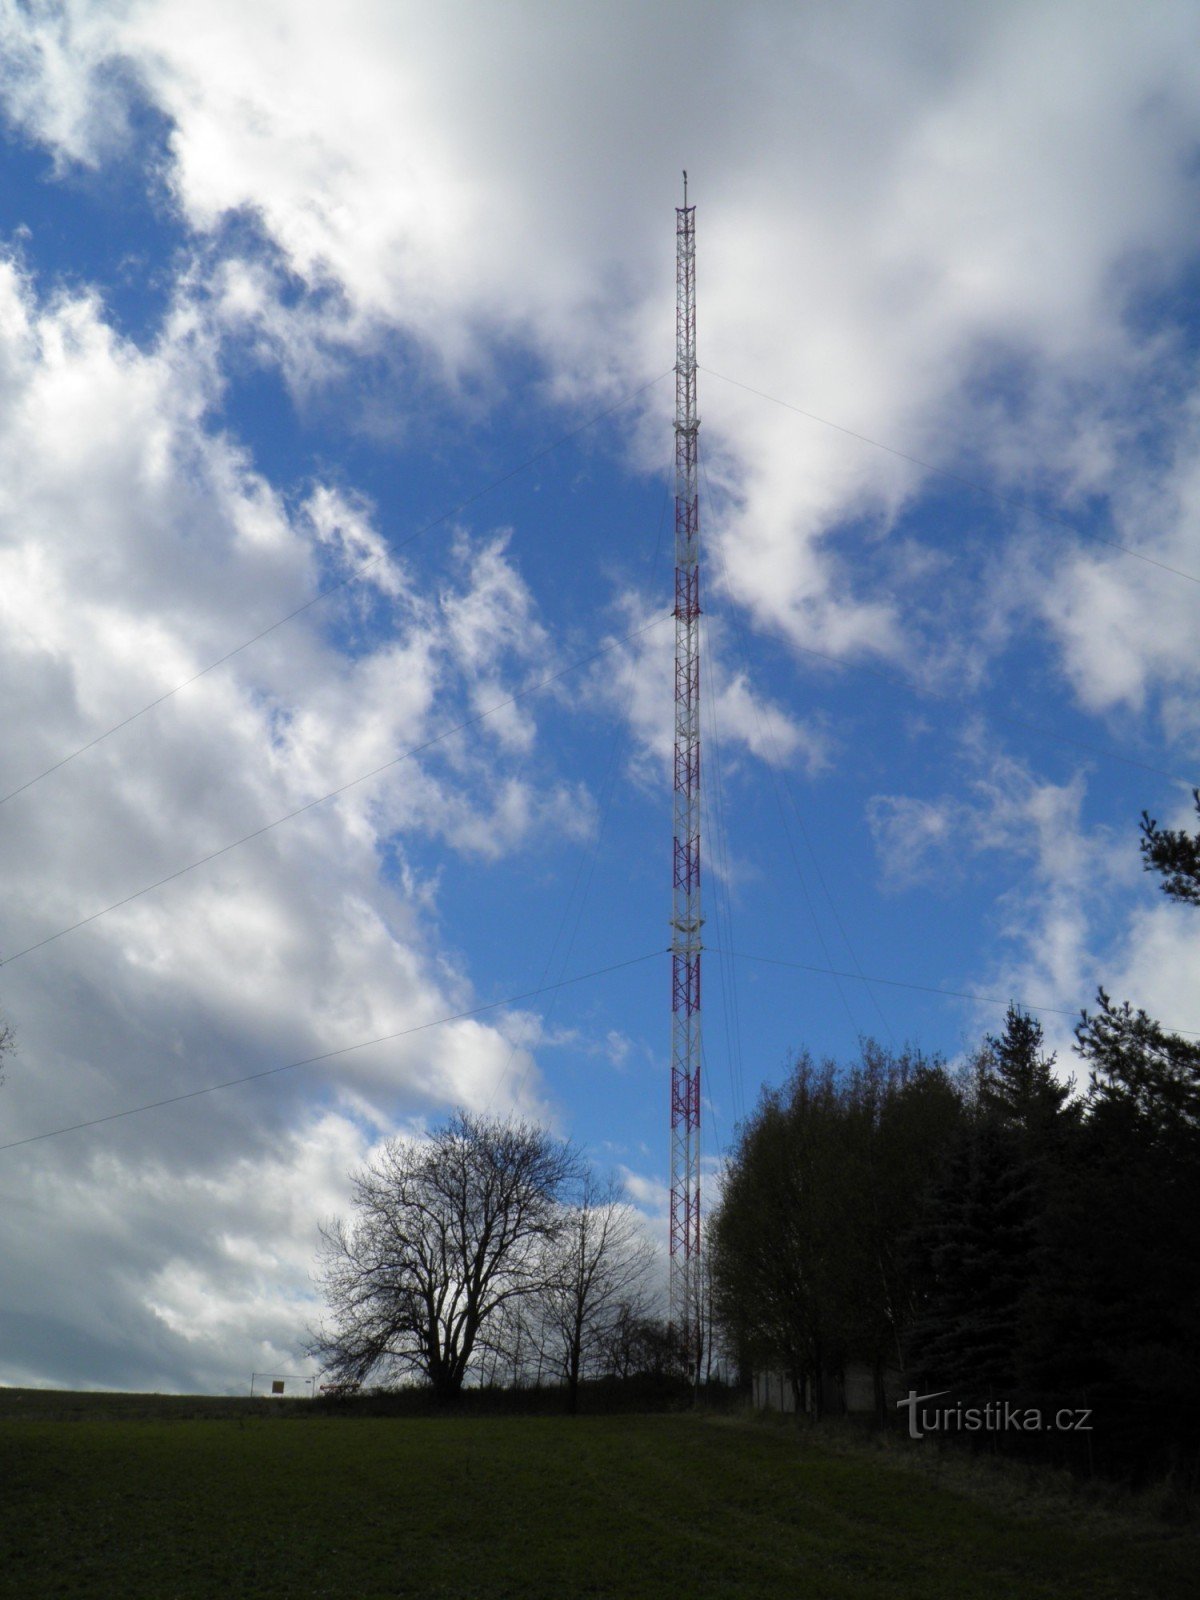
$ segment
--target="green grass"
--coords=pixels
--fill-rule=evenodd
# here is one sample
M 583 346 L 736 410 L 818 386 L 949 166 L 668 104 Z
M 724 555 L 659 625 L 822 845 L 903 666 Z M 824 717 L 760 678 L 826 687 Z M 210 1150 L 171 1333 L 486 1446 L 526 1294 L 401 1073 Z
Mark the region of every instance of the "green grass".
M 1035 1518 L 988 1506 L 862 1454 L 829 1452 L 785 1429 L 666 1416 L 595 1418 L 375 1418 L 265 1410 L 248 1404 L 83 1396 L 0 1406 L 0 1596 L 154 1597 L 470 1597 L 681 1596 L 1024 1600 L 1076 1596 L 1097 1600 L 1168 1600 L 1195 1594 L 1198 1535 L 1127 1526 L 1083 1532 L 1064 1514 Z

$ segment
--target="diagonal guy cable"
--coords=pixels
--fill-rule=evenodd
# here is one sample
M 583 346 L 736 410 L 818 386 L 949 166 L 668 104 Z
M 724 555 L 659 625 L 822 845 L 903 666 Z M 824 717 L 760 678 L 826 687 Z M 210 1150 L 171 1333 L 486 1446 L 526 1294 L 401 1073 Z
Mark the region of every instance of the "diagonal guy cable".
M 196 1099 L 224 1089 L 260 1080 L 304 1067 L 321 1063 L 370 1046 L 405 1038 L 430 1029 L 473 1017 L 535 998 L 549 991 L 563 988 L 658 958 L 664 951 L 657 950 L 552 983 L 544 984 L 538 988 L 414 1025 L 396 1032 L 361 1041 L 316 1055 L 119 1111 L 0 1144 L 0 1152 L 140 1114 L 143 1112 Z
M 586 656 L 578 659 L 486 709 L 459 722 L 374 768 L 315 798 L 149 884 L 8 956 L 0 964 L 5 967 L 35 951 L 220 857 L 297 817 L 439 744 L 455 734 L 480 723 L 496 713 L 559 680 L 578 668 L 605 656 L 623 644 L 669 619 L 670 612 L 644 624 Z
M 0 796 L 0 807 L 154 709 L 284 625 L 361 578 L 363 573 L 386 555 L 407 547 L 570 441 L 632 402 L 667 376 L 669 372 L 663 372 L 588 419 L 482 487 L 411 534 L 370 559 L 352 573 L 320 590 L 309 599 L 187 678 L 4 795 Z

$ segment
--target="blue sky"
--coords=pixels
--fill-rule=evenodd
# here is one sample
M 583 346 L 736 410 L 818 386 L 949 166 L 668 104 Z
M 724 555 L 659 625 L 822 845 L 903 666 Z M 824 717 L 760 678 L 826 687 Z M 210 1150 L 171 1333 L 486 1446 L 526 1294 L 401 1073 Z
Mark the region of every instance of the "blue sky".
M 674 211 L 685 164 L 697 210 L 705 629 L 707 1192 L 735 1123 L 800 1048 L 849 1060 L 864 1034 L 956 1058 L 999 1025 L 1009 996 L 1035 1004 L 1068 1072 L 1072 1017 L 1102 983 L 1179 1027 L 1200 1029 L 1197 930 L 1140 872 L 1137 815 L 1184 820 L 1197 761 L 1200 385 L 1197 381 L 1199 26 L 1192 7 L 958 6 L 454 6 L 253 4 L 0 5 L 0 674 L 6 711 L 0 766 L 4 803 L 0 999 L 20 1041 L 0 1101 L 3 1170 L 0 1382 L 236 1390 L 254 1370 L 291 1369 L 313 1302 L 316 1221 L 345 1207 L 347 1172 L 391 1132 L 418 1132 L 456 1105 L 545 1117 L 616 1174 L 661 1239 L 667 1167 L 671 507 Z M 393 1039 L 247 1085 L 42 1140 L 34 1136 L 389 1034 Z M 146 894 L 136 892 L 294 811 L 297 816 Z M 191 678 L 196 680 L 46 777 L 38 774 Z

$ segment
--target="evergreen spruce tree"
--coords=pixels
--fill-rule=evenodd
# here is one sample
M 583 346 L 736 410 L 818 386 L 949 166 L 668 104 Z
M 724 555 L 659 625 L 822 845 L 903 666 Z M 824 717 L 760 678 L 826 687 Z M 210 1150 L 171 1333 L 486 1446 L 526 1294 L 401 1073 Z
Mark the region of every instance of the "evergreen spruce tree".
M 1013 1136 L 993 1117 L 979 1116 L 957 1141 L 940 1182 L 932 1192 L 915 1244 L 915 1276 L 925 1281 L 912 1342 L 913 1367 L 923 1382 L 936 1389 L 950 1389 L 965 1397 L 993 1397 L 1013 1393 L 1020 1312 L 1030 1245 L 1024 1176 L 1019 1170 Z
M 1092 1375 L 1092 1393 L 1114 1464 L 1154 1471 L 1166 1466 L 1197 1473 L 1196 1451 L 1200 1438 L 1200 1255 L 1195 1236 L 1200 1207 L 1200 1043 L 1171 1032 L 1128 1001 L 1117 1006 L 1101 988 L 1095 1014 L 1084 1013 L 1075 1032 L 1080 1053 L 1092 1068 L 1086 1120 L 1080 1136 L 1075 1189 L 1076 1211 L 1065 1229 L 1064 1292 L 1075 1301 L 1077 1320 L 1087 1329 L 1080 1356 Z M 1175 902 L 1200 906 L 1200 835 L 1165 828 L 1143 813 L 1141 849 L 1146 870 L 1160 875 L 1162 891 Z
M 1053 1187 L 1061 1160 L 1071 1087 L 1055 1077 L 1053 1056 L 1044 1054 L 1041 1025 L 1011 1004 L 1002 1034 L 988 1037 L 975 1063 L 976 1103 L 939 1184 L 931 1194 L 913 1244 L 924 1289 L 912 1347 L 921 1379 L 975 1396 L 1015 1395 L 1040 1386 L 1039 1308 L 1053 1253 L 1049 1225 Z
M 1060 1129 L 1060 1120 L 1071 1095 L 1073 1083 L 1063 1083 L 1054 1075 L 1055 1056 L 1043 1054 L 1043 1031 L 1040 1023 L 1010 1002 L 1001 1036 L 989 1036 L 978 1062 L 978 1086 L 981 1109 L 1004 1127 L 1017 1133 L 1031 1156 L 1044 1155 L 1047 1142 L 1052 1142 Z

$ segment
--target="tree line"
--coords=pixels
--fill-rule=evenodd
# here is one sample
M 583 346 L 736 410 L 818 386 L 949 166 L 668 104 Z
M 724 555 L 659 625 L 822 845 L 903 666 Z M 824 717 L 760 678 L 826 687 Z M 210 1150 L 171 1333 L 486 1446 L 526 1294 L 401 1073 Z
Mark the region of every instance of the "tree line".
M 874 1374 L 877 1412 L 893 1416 L 896 1384 L 963 1402 L 1007 1401 L 1047 1418 L 1069 1410 L 1092 1417 L 1086 1436 L 1053 1432 L 990 1439 L 991 1444 L 1079 1460 L 1108 1471 L 1196 1474 L 1200 1424 L 1200 1046 L 1102 991 L 1076 1027 L 1076 1049 L 1089 1074 L 1081 1093 L 1058 1076 L 1037 1021 L 1012 1005 L 1000 1034 L 987 1036 L 965 1069 L 952 1073 L 941 1059 L 865 1044 L 857 1061 L 840 1066 L 801 1054 L 783 1088 L 767 1092 L 740 1132 L 709 1238 L 716 1317 L 744 1367 L 778 1370 L 790 1381 L 798 1409 L 836 1410 L 848 1362 L 864 1362 Z M 1200 836 L 1161 828 L 1144 815 L 1141 845 L 1145 865 L 1173 900 L 1200 905 Z

